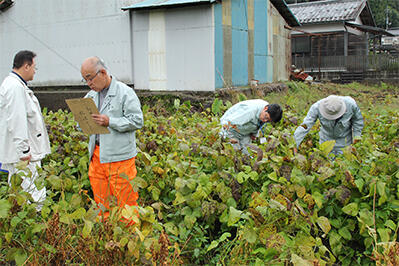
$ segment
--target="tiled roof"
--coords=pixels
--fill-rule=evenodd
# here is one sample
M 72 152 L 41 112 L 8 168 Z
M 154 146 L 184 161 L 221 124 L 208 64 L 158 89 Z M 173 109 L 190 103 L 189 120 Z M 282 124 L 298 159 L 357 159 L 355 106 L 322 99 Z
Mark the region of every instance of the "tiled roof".
M 307 24 L 317 24 L 330 22 L 345 21 L 354 21 L 360 14 L 367 4 L 367 0 L 325 0 L 327 1 L 309 2 L 296 4 L 292 4 L 288 5 L 293 14 L 297 17 L 298 20 L 302 25 Z
M 300 26 L 300 24 L 296 17 L 293 14 L 285 2 L 286 1 L 278 0 L 270 0 L 271 2 L 278 11 L 280 14 L 286 21 L 289 25 L 289 26 L 293 27 Z

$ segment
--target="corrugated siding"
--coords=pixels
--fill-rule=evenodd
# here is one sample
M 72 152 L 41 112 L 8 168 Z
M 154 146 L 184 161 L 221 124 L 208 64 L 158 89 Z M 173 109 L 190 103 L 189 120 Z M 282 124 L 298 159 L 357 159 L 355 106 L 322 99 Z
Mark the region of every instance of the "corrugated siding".
M 273 82 L 284 80 L 287 80 L 289 77 L 289 73 L 291 58 L 291 48 L 290 31 L 284 28 L 284 26 L 286 23 L 282 16 L 279 13 L 272 5 L 271 7 L 269 20 L 271 20 L 272 30 L 269 35 L 272 36 L 272 49 L 271 49 L 273 61 L 273 74 L 272 78 Z
M 134 11 L 132 27 L 133 29 L 133 48 L 135 87 L 139 89 L 160 90 L 182 90 L 205 91 L 214 90 L 215 83 L 214 68 L 214 52 L 215 54 L 212 6 L 203 6 L 199 7 L 192 7 L 147 11 Z
M 216 88 L 220 88 L 225 87 L 223 80 L 224 79 L 223 74 L 224 66 L 223 68 L 224 60 L 224 53 L 223 55 L 224 50 L 223 45 L 224 47 L 223 38 L 223 30 L 222 17 L 223 19 L 222 10 L 222 3 L 218 3 L 213 5 L 214 9 L 214 35 L 215 45 L 214 43 L 215 49 L 215 73 L 214 71 L 215 79 L 215 86 Z
M 37 62 L 39 70 L 30 84 L 34 86 L 51 86 L 82 85 L 80 71 L 80 66 L 83 60 L 89 56 L 97 55 L 103 58 L 111 72 L 119 79 L 128 83 L 132 83 L 132 68 L 129 28 L 129 14 L 120 10 L 122 0 L 108 1 L 94 0 L 90 1 L 72 0 L 42 0 L 38 1 L 24 0 L 18 0 L 12 7 L 0 15 L 0 78 L 4 78 L 11 70 L 13 57 L 20 50 L 32 50 L 37 53 Z
M 247 9 L 247 0 L 232 0 L 232 66 L 232 82 L 234 86 L 242 86 L 248 84 L 248 32 Z
M 267 69 L 268 39 L 268 22 L 267 15 L 268 5 L 267 1 L 255 1 L 254 6 L 254 59 L 254 78 L 261 83 L 267 82 L 267 75 L 268 69 Z

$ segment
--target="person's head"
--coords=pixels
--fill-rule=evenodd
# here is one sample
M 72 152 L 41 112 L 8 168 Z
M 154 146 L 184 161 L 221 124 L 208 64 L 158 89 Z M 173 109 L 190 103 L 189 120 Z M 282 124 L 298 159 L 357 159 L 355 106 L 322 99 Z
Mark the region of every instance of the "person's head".
M 20 51 L 15 55 L 13 63 L 13 71 L 17 73 L 26 81 L 34 80 L 33 79 L 36 72 L 36 64 L 35 59 L 36 55 L 35 53 L 31 51 L 23 50 L 24 51 Z
M 81 74 L 83 79 L 91 89 L 97 92 L 101 91 L 105 88 L 109 87 L 111 82 L 111 78 L 108 73 L 105 65 L 103 60 L 96 56 L 90 57 L 84 60 L 81 67 Z
M 279 104 L 270 104 L 266 106 L 265 107 L 260 114 L 259 119 L 263 122 L 273 122 L 275 123 L 280 121 L 281 120 L 283 111 L 282 110 Z
M 321 100 L 319 104 L 319 111 L 322 116 L 326 119 L 331 120 L 335 120 L 341 117 L 346 111 L 346 105 L 344 101 L 340 96 L 335 95 L 331 95 Z

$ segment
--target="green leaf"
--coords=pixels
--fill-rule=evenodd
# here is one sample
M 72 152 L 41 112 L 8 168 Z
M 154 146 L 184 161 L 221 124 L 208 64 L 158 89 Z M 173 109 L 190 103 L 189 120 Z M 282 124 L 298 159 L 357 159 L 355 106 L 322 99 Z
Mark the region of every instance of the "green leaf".
M 180 192 L 176 192 L 175 196 L 175 200 L 173 201 L 173 205 L 178 205 L 186 201 L 186 199 Z
M 25 263 L 27 258 L 27 254 L 25 253 L 23 249 L 18 249 L 14 254 L 14 258 L 16 263 L 18 266 L 26 264 Z
M 138 188 L 146 188 L 147 186 L 147 182 L 142 178 L 138 176 L 136 176 L 133 180 L 129 181 L 131 185 L 132 186 L 134 191 L 136 192 L 140 189 Z M 120 174 L 121 177 L 125 177 L 128 181 L 129 179 L 129 177 L 125 174 L 124 173 Z
M 228 232 L 224 233 L 223 233 L 221 237 L 219 239 L 220 242 L 224 241 L 228 238 L 231 237 L 231 234 Z
M 171 233 L 176 236 L 179 234 L 179 231 L 176 225 L 172 222 L 168 222 L 164 224 L 164 227 L 168 233 Z
M 47 218 L 51 211 L 51 209 L 49 207 L 45 206 L 44 205 L 41 211 L 41 214 L 43 218 Z
M 330 141 L 326 141 L 320 144 L 320 149 L 322 153 L 326 158 L 328 155 L 333 149 L 336 141 L 334 140 L 328 140 Z
M 344 239 L 349 240 L 351 240 L 352 237 L 350 232 L 347 227 L 343 227 L 338 230 L 339 235 L 341 235 Z
M 390 238 L 390 234 L 391 230 L 386 228 L 378 228 L 377 231 L 381 239 L 381 242 L 389 242 Z
M 191 229 L 194 225 L 197 219 L 192 215 L 186 215 L 184 218 L 184 222 L 187 228 Z
M 73 194 L 70 201 L 70 204 L 72 208 L 76 208 L 80 207 L 80 205 L 82 201 L 81 196 L 78 194 Z
M 243 233 L 243 237 L 247 242 L 251 244 L 255 243 L 257 239 L 257 235 L 255 231 L 252 227 L 244 227 Z
M 209 251 L 215 248 L 219 245 L 219 241 L 213 240 L 209 246 L 208 245 L 207 251 Z
M 291 256 L 291 261 L 294 266 L 313 266 L 313 263 L 310 262 L 293 253 Z
M 93 224 L 91 221 L 85 221 L 85 224 L 83 228 L 82 233 L 83 238 L 87 238 L 90 234 L 92 230 Z
M 324 198 L 322 194 L 320 192 L 316 191 L 312 194 L 312 196 L 313 198 L 318 207 L 318 208 L 322 208 L 323 202 L 323 198 Z
M 385 189 L 386 183 L 384 182 L 378 181 L 377 184 L 377 190 L 378 194 L 382 197 L 385 197 L 386 195 Z
M 347 205 L 342 208 L 342 211 L 347 214 L 352 216 L 356 216 L 357 215 L 359 210 L 358 208 L 358 204 L 356 203 L 351 203 Z
M 13 234 L 12 232 L 9 232 L 5 233 L 5 238 L 8 243 L 10 243 L 12 238 Z
M 218 98 L 215 98 L 212 105 L 212 111 L 215 115 L 219 115 L 219 114 L 221 111 L 221 106 L 223 106 L 223 101 Z
M 396 225 L 392 220 L 387 220 L 384 225 L 387 227 L 388 227 L 394 231 L 395 231 L 397 226 Z
M 0 218 L 7 218 L 8 216 L 8 211 L 10 210 L 11 206 L 11 205 L 7 200 L 3 199 L 1 200 L 0 201 Z
M 174 101 L 174 107 L 177 109 L 179 109 L 180 105 L 180 99 L 178 98 L 177 97 Z
M 34 224 L 33 226 L 32 233 L 35 233 L 42 232 L 44 228 L 45 230 L 46 226 L 47 225 L 36 223 L 38 224 Z
M 329 221 L 327 217 L 322 216 L 318 217 L 317 222 L 317 223 L 322 230 L 325 234 L 328 234 L 331 229 L 331 226 Z
M 121 246 L 122 247 L 126 246 L 127 242 L 128 244 L 129 239 L 127 237 L 123 237 L 119 242 Z
M 359 190 L 361 193 L 364 185 L 364 180 L 362 178 L 358 178 L 360 179 L 357 179 L 354 181 L 356 186 Z
M 16 216 L 14 216 L 11 220 L 10 224 L 12 227 L 16 227 L 18 224 L 22 219 Z
M 248 178 L 246 174 L 243 172 L 239 172 L 236 179 L 237 179 L 237 182 L 241 184 Z
M 229 210 L 228 222 L 228 226 L 232 226 L 233 225 L 239 221 L 241 217 L 242 211 L 238 210 L 233 207 L 230 207 Z
M 268 178 L 276 182 L 278 182 L 278 180 L 276 172 L 271 172 L 273 173 L 268 174 Z
M 51 176 L 47 178 L 47 180 L 51 185 L 54 190 L 60 190 L 62 186 L 62 181 L 59 177 L 55 175 L 51 175 Z
M 69 217 L 72 219 L 81 219 L 85 216 L 86 212 L 86 210 L 85 209 L 81 207 L 81 208 L 78 209 L 71 214 L 70 215 Z
M 361 209 L 359 212 L 360 221 L 364 223 L 368 226 L 372 226 L 373 224 L 373 216 L 372 212 L 366 209 Z

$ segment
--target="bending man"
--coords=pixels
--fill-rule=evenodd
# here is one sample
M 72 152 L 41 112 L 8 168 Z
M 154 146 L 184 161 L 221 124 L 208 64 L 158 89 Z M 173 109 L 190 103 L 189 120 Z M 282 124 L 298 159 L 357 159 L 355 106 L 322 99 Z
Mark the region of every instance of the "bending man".
M 342 153 L 342 148 L 360 140 L 362 130 L 364 124 L 361 112 L 354 99 L 348 96 L 341 96 L 332 95 L 320 100 L 312 105 L 302 124 L 295 131 L 294 136 L 297 146 L 299 146 L 318 118 L 321 125 L 319 134 L 320 140 L 319 138 L 320 143 L 330 140 L 335 140 L 336 142 L 332 152 L 336 155 Z
M 252 100 L 248 100 L 237 103 L 227 110 L 220 120 L 222 127 L 220 134 L 224 138 L 229 139 L 230 143 L 232 143 L 235 150 L 241 150 L 244 154 L 248 154 L 247 147 L 255 138 L 260 128 L 267 122 L 279 122 L 282 117 L 282 110 L 280 106 L 276 104 L 272 104 L 260 99 L 256 99 Z

